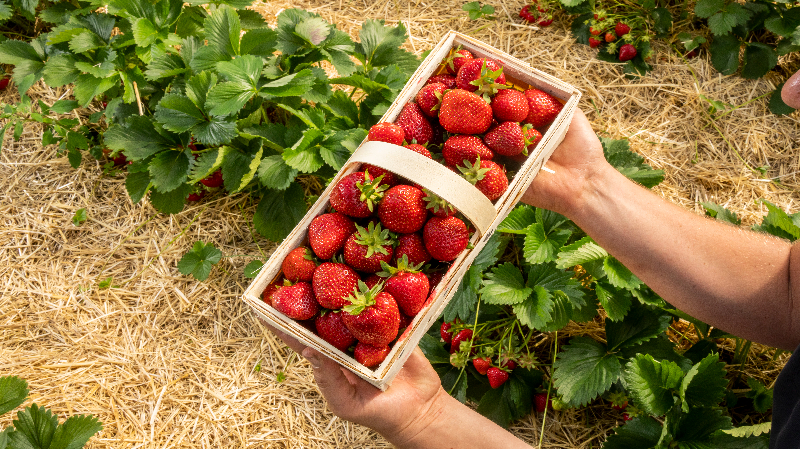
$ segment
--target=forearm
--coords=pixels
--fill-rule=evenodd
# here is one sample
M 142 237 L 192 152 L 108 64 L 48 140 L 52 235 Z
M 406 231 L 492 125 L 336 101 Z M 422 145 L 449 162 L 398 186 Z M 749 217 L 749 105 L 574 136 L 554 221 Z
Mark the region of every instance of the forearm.
M 793 351 L 800 339 L 793 323 L 798 323 L 798 311 L 792 309 L 790 290 L 790 244 L 779 239 L 739 229 L 699 216 L 666 201 L 632 182 L 609 166 L 590 179 L 580 196 L 574 199 L 563 212 L 600 244 L 668 302 L 695 317 L 736 335 Z
M 453 448 L 502 448 L 506 449 L 525 448 L 530 449 L 530 446 L 526 444 L 504 429 L 476 412 L 441 390 L 430 410 L 425 413 L 420 413 L 418 420 L 414 422 L 407 428 L 391 434 L 384 434 L 388 441 L 400 449 L 417 449 L 434 448 L 438 449 Z

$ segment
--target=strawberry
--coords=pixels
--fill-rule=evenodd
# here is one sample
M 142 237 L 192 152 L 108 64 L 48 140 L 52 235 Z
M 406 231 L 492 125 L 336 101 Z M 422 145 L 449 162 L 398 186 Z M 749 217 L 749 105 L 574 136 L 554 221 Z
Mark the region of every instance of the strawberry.
M 479 159 L 474 165 L 466 161 L 464 165 L 458 167 L 465 179 L 471 183 L 486 196 L 489 200 L 493 201 L 499 198 L 508 189 L 508 179 L 503 168 L 493 161 L 482 161 Z
M 352 173 L 342 178 L 336 185 L 330 194 L 330 204 L 335 210 L 351 217 L 362 218 L 372 215 L 375 203 L 379 201 L 384 191 L 390 187 L 380 183 L 381 179 L 373 178 L 368 169 L 363 172 L 360 171 Z
M 388 262 L 392 259 L 394 251 L 388 229 L 382 229 L 380 223 L 370 222 L 367 228 L 356 225 L 357 230 L 346 241 L 344 247 L 344 259 L 346 263 L 356 270 L 369 273 L 375 273 L 381 270 L 380 261 Z
M 602 42 L 601 40 L 594 37 L 590 37 L 589 40 L 589 44 L 591 48 L 595 48 L 599 46 Z
M 452 52 L 444 62 L 445 68 L 449 74 L 453 75 L 457 74 L 461 67 L 467 63 L 474 59 L 474 55 L 469 51 L 460 47 L 454 52 Z
M 451 343 L 452 339 L 452 333 L 450 330 L 453 324 L 454 323 L 448 322 L 444 322 L 440 327 L 440 335 L 443 341 L 444 339 L 445 343 Z
M 532 23 L 536 20 L 535 17 L 531 11 L 532 5 L 528 4 L 528 5 L 523 6 L 519 13 L 519 17 L 520 17 L 524 20 L 530 23 Z
M 634 417 L 627 413 L 623 413 L 622 417 L 625 422 L 629 421 L 633 419 L 633 418 Z
M 354 269 L 343 263 L 333 262 L 323 262 L 314 272 L 312 281 L 312 286 L 317 302 L 323 307 L 330 309 L 339 309 L 348 303 L 346 298 L 352 294 L 357 288 L 360 278 Z
M 355 360 L 368 368 L 373 368 L 378 366 L 386 357 L 390 353 L 391 349 L 388 345 L 380 346 L 373 346 L 359 341 L 356 345 L 354 353 Z
M 383 284 L 385 279 L 377 274 L 370 274 L 365 280 L 364 278 L 364 282 L 370 289 L 374 287 L 379 284 Z
M 455 76 L 446 74 L 442 74 L 440 75 L 435 75 L 430 77 L 426 82 L 426 84 L 439 83 L 444 84 L 447 89 L 456 89 L 456 80 Z
M 402 128 L 395 124 L 386 122 L 381 122 L 370 127 L 368 135 L 368 141 L 377 141 L 391 143 L 397 145 L 402 145 L 404 138 L 404 132 Z
M 281 287 L 278 285 L 271 282 L 265 289 L 262 293 L 262 297 L 263 301 L 270 305 L 274 307 L 273 302 L 273 294 Z
M 466 226 L 462 220 L 454 216 L 445 218 L 435 217 L 430 218 L 423 228 L 423 238 L 427 251 L 434 259 L 446 262 L 454 260 L 467 246 L 469 238 L 469 233 Z
M 439 111 L 439 122 L 446 131 L 457 134 L 482 134 L 488 129 L 492 121 L 492 111 L 491 106 L 478 95 L 462 89 L 455 89 L 445 93 Z
M 443 278 L 445 273 L 446 272 L 440 271 L 436 271 L 429 274 L 429 283 L 431 287 L 431 291 L 432 291 L 436 288 Z
M 312 252 L 307 248 L 302 246 L 291 250 L 282 263 L 282 269 L 284 276 L 292 282 L 304 281 L 311 282 L 316 268 L 316 264 L 313 259 Z
M 550 125 L 561 111 L 564 106 L 555 97 L 543 91 L 536 89 L 530 89 L 524 92 L 529 104 L 529 114 L 525 121 L 531 124 L 538 129 L 542 129 Z
M 552 400 L 548 396 L 546 392 L 535 393 L 533 398 L 534 400 L 534 406 L 537 413 L 543 413 L 548 408 L 552 411 Z
M 419 265 L 410 265 L 406 256 L 397 261 L 397 267 L 384 263 L 382 265 L 383 270 L 378 275 L 388 278 L 384 286 L 384 291 L 392 295 L 401 311 L 406 315 L 412 317 L 416 316 L 423 307 L 428 295 L 429 287 L 429 282 L 427 276 L 419 270 Z
M 457 135 L 449 138 L 443 146 L 442 155 L 445 161 L 448 165 L 455 166 L 461 165 L 466 161 L 474 163 L 477 159 L 489 160 L 493 159 L 494 154 L 489 147 L 487 147 L 481 139 L 472 135 Z
M 187 201 L 190 202 L 195 202 L 199 201 L 206 195 L 206 191 L 204 190 L 198 190 L 198 191 L 191 193 L 187 196 Z
M 377 286 L 370 289 L 363 282 L 359 282 L 359 289 L 349 298 L 350 304 L 344 307 L 343 322 L 350 331 L 360 342 L 380 347 L 385 346 L 395 339 L 399 331 L 400 313 L 396 302 L 390 294 L 380 290 L 381 286 Z
M 620 47 L 619 54 L 619 61 L 624 62 L 632 59 L 637 56 L 637 51 L 635 47 L 631 44 L 625 44 Z
M 335 255 L 344 245 L 348 237 L 356 231 L 356 227 L 352 220 L 343 214 L 338 213 L 333 213 L 323 214 L 313 219 L 309 226 L 308 235 L 309 244 L 316 256 L 322 259 L 329 259 Z
M 604 37 L 605 42 L 609 42 L 608 43 L 615 41 L 617 37 L 613 32 L 607 32 Z
M 448 89 L 444 84 L 438 83 L 430 83 L 423 86 L 417 94 L 415 100 L 424 114 L 430 117 L 437 117 L 442 98 L 444 91 Z
M 522 154 L 527 155 L 529 152 L 533 151 L 543 137 L 541 133 L 530 125 L 531 124 L 526 124 L 522 129 L 525 136 L 525 141 L 526 147 Z
M 5 90 L 7 87 L 11 79 L 12 78 L 8 75 L 6 75 L 1 78 L 0 79 L 0 91 Z
M 491 365 L 491 359 L 488 357 L 480 357 L 472 359 L 473 366 L 481 375 L 486 375 Z
M 360 169 L 367 172 L 374 178 L 372 179 L 376 179 L 382 176 L 379 183 L 387 188 L 396 185 L 400 182 L 400 177 L 392 172 L 377 166 L 370 164 L 364 164 Z
M 499 368 L 495 367 L 490 367 L 487 371 L 487 376 L 491 387 L 494 389 L 498 388 L 502 385 L 507 381 L 509 377 L 509 373 Z
M 399 233 L 411 233 L 421 230 L 428 216 L 425 202 L 423 199 L 425 195 L 421 189 L 407 185 L 398 185 L 391 188 L 386 192 L 378 210 L 378 216 L 382 224 L 391 231 Z
M 488 132 L 484 138 L 484 142 L 489 149 L 498 154 L 506 156 L 514 156 L 522 153 L 526 148 L 525 136 L 523 134 L 523 130 L 517 122 L 507 121 L 501 123 Z
M 432 259 L 425 248 L 423 240 L 419 233 L 411 233 L 409 234 L 401 234 L 398 238 L 398 242 L 395 251 L 395 260 L 398 260 L 404 257 L 408 259 L 409 264 L 417 265 L 427 263 Z
M 324 340 L 341 351 L 346 352 L 356 341 L 356 339 L 343 323 L 342 318 L 343 312 L 339 311 L 326 311 L 315 319 L 315 327 L 318 335 Z
M 501 362 L 499 366 L 502 368 L 507 369 L 509 372 L 514 370 L 517 366 L 517 364 L 513 359 L 509 359 L 507 358 Z
M 417 144 L 412 144 L 414 143 L 406 145 L 404 147 L 424 156 L 430 159 L 432 158 L 431 152 L 423 145 Z
M 624 23 L 620 22 L 618 22 L 615 26 L 615 34 L 620 37 L 621 37 L 630 32 L 630 26 Z
M 313 294 L 311 284 L 307 282 L 299 282 L 293 285 L 280 287 L 272 296 L 274 308 L 290 318 L 297 320 L 307 320 L 312 318 L 319 313 L 320 309 L 318 304 Z
M 501 65 L 495 60 L 484 58 L 477 58 L 469 61 L 460 68 L 456 76 L 456 84 L 457 88 L 473 92 L 484 97 L 488 102 L 488 99 L 500 90 L 505 88 L 506 79 Z
M 400 322 L 399 329 L 402 330 L 407 328 L 411 325 L 413 321 L 413 317 L 408 316 L 401 312 L 400 315 Z
M 423 144 L 428 143 L 431 139 L 433 131 L 430 124 L 426 118 L 419 105 L 415 103 L 407 103 L 404 107 L 397 118 L 395 123 L 404 130 L 405 141 L 413 143 Z
M 491 106 L 493 114 L 497 121 L 501 122 L 505 121 L 520 122 L 527 117 L 529 108 L 527 100 L 523 93 L 514 89 L 504 89 L 497 93 L 491 100 Z
M 439 217 L 446 217 L 454 215 L 458 211 L 450 203 L 429 190 L 423 189 L 426 196 L 422 199 L 426 202 L 426 208 L 435 215 Z
M 200 182 L 207 187 L 214 188 L 219 187 L 223 184 L 223 180 L 221 170 L 218 170 L 213 173 L 207 177 L 200 180 Z
M 473 331 L 470 329 L 462 329 L 453 336 L 451 341 L 450 354 L 456 353 L 461 350 L 462 343 L 466 343 L 471 346 L 471 342 L 473 335 Z
M 589 31 L 591 35 L 598 36 L 603 33 L 602 29 L 595 28 L 591 26 Z
M 537 24 L 542 27 L 546 27 L 552 24 L 553 20 L 553 18 L 552 14 L 548 14 L 543 16 L 538 20 Z

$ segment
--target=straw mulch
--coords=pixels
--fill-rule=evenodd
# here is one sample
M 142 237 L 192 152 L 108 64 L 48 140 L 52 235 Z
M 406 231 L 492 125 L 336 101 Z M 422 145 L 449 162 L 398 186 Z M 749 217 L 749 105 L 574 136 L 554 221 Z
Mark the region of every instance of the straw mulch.
M 123 176 L 101 177 L 99 163 L 87 161 L 76 171 L 50 147 L 40 147 L 41 129 L 29 126 L 18 143 L 6 137 L 0 157 L 0 179 L 4 179 L 0 211 L 0 375 L 17 374 L 30 382 L 32 400 L 53 409 L 60 417 L 90 412 L 104 422 L 104 430 L 92 439 L 88 447 L 139 448 L 196 447 L 388 447 L 384 439 L 365 428 L 341 421 L 329 412 L 314 385 L 309 366 L 255 321 L 240 297 L 249 281 L 242 276 L 243 265 L 256 258 L 265 259 L 275 245 L 254 234 L 250 222 L 255 207 L 246 197 L 215 196 L 174 216 L 159 215 L 148 203 L 132 204 L 126 194 Z M 800 157 L 797 113 L 786 118 L 770 115 L 764 98 L 744 105 L 710 125 L 701 95 L 738 106 L 773 90 L 776 79 L 747 80 L 719 75 L 704 57 L 685 64 L 657 45 L 654 71 L 639 82 L 626 80 L 615 66 L 597 61 L 589 47 L 574 44 L 564 20 L 543 31 L 520 24 L 516 14 L 523 1 L 496 2 L 499 20 L 469 22 L 458 1 L 367 2 L 343 1 L 265 2 L 254 7 L 272 21 L 281 8 L 302 7 L 316 12 L 355 36 L 365 17 L 404 22 L 410 33 L 408 48 L 418 54 L 432 46 L 449 28 L 469 33 L 579 87 L 584 93 L 582 105 L 598 132 L 614 137 L 631 137 L 632 147 L 646 158 L 647 163 L 666 172 L 666 181 L 655 190 L 660 195 L 700 214 L 699 201 L 711 200 L 734 210 L 748 226 L 760 221 L 766 209 L 756 201 L 762 197 L 790 212 L 797 212 Z M 545 447 L 585 448 L 599 446 L 619 418 L 601 416 L 602 408 L 551 414 L 545 422 Z M 196 240 L 214 243 L 227 256 L 203 283 L 178 274 L 177 262 Z M 538 441 L 542 418 L 533 414 L 514 425 L 512 431 L 533 445 Z M 768 384 L 779 368 L 760 355 L 761 347 L 752 354 L 753 375 L 763 369 Z M 70 92 L 39 87 L 35 96 L 50 102 Z M 87 209 L 89 220 L 79 228 L 70 219 L 79 208 Z M 748 167 L 764 167 L 779 183 L 762 179 Z M 98 282 L 112 276 L 115 289 L 97 289 Z M 0 94 L 0 102 L 18 101 L 17 93 L 9 91 Z M 0 417 L 0 429 L 11 422 L 10 414 Z M 790 70 L 798 69 L 796 61 L 781 61 Z

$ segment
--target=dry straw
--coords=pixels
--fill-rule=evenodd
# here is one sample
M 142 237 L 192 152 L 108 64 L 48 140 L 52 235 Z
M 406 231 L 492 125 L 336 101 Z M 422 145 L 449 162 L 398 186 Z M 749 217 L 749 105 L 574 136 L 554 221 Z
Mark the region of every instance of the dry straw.
M 255 258 L 265 259 L 275 245 L 255 235 L 250 222 L 255 207 L 247 198 L 215 196 L 174 216 L 162 216 L 145 202 L 134 206 L 126 195 L 123 176 L 102 176 L 99 164 L 87 161 L 76 171 L 50 147 L 40 147 L 41 129 L 30 125 L 18 143 L 6 137 L 0 157 L 0 280 L 0 375 L 14 374 L 29 380 L 32 400 L 53 409 L 60 417 L 89 412 L 101 418 L 105 429 L 91 440 L 89 447 L 132 448 L 215 447 L 246 448 L 388 447 L 384 439 L 365 428 L 339 420 L 328 411 L 313 382 L 310 367 L 253 319 L 240 297 L 249 281 L 241 275 L 244 264 Z M 765 99 L 753 100 L 771 91 L 778 78 L 751 80 L 719 75 L 703 57 L 686 64 L 656 44 L 655 70 L 639 82 L 626 80 L 615 66 L 597 61 L 589 47 L 574 44 L 564 21 L 542 30 L 520 24 L 516 14 L 523 1 L 495 2 L 499 20 L 469 22 L 460 1 L 324 2 L 272 2 L 255 5 L 271 22 L 282 8 L 299 7 L 314 11 L 355 36 L 364 18 L 385 19 L 390 25 L 402 20 L 410 34 L 407 49 L 419 53 L 433 46 L 450 28 L 470 34 L 583 90 L 582 105 L 597 131 L 613 137 L 631 137 L 632 147 L 646 158 L 647 163 L 666 172 L 666 181 L 656 189 L 657 194 L 701 214 L 700 201 L 712 200 L 737 212 L 747 226 L 759 222 L 766 209 L 755 201 L 761 197 L 792 213 L 798 210 L 799 134 L 797 116 L 775 117 L 768 112 Z M 550 414 L 545 422 L 544 447 L 598 448 L 619 417 L 608 416 L 600 406 Z M 202 284 L 179 274 L 175 264 L 197 239 L 214 243 L 227 256 Z M 767 351 L 758 347 L 750 357 L 747 374 L 771 383 L 781 365 L 772 362 Z M 534 414 L 513 425 L 513 432 L 535 445 L 543 422 Z M 741 107 L 710 124 L 701 95 Z M 71 92 L 37 86 L 33 96 L 51 102 Z M 72 214 L 85 207 L 89 218 L 80 228 L 71 225 Z M 751 168 L 764 167 L 780 184 L 763 180 Z M 572 326 L 559 335 L 586 331 L 598 338 L 597 326 L 582 329 Z M 20 97 L 8 90 L 0 95 L 0 102 L 15 102 Z M 110 277 L 117 288 L 99 290 L 97 282 Z M 782 61 L 788 73 L 799 65 L 795 61 Z M 0 418 L 0 429 L 11 422 L 10 414 Z

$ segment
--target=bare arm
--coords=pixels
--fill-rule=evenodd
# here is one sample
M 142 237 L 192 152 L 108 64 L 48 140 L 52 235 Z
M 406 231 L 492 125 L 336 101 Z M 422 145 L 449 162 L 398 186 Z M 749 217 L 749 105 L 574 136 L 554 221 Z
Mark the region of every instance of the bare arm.
M 567 136 L 548 164 L 555 174 L 541 172 L 523 198 L 524 202 L 556 211 L 568 217 L 667 301 L 689 314 L 735 335 L 792 351 L 800 342 L 800 311 L 793 307 L 792 297 L 800 297 L 800 248 L 780 239 L 743 230 L 699 216 L 667 201 L 630 181 L 605 162 L 600 144 L 582 113 L 578 111 Z

